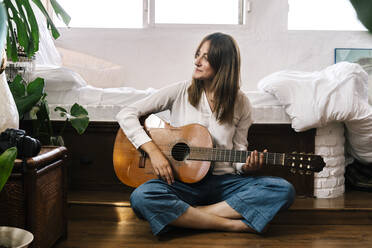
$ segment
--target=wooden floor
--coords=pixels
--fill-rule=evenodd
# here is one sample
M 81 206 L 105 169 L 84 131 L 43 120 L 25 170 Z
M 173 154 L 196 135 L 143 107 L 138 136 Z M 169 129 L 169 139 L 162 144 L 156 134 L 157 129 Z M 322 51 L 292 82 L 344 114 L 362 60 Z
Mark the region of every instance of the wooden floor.
M 333 199 L 298 198 L 289 210 L 281 213 L 275 218 L 267 232 L 263 235 L 207 231 L 197 231 L 185 229 L 177 229 L 172 231 L 165 236 L 157 237 L 152 235 L 148 223 L 137 218 L 129 206 L 128 197 L 128 192 L 117 193 L 113 192 L 70 192 L 69 197 L 69 223 L 67 240 L 60 241 L 55 247 L 60 248 L 95 247 L 115 248 L 124 247 L 191 247 L 196 248 L 205 247 L 314 247 L 328 248 L 333 247 L 372 247 L 372 193 L 357 191 L 347 191 L 344 196 Z

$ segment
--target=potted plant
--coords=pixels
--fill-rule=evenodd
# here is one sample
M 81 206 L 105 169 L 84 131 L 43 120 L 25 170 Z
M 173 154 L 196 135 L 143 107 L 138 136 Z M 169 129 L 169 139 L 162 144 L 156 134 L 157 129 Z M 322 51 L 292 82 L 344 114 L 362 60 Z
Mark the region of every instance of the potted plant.
M 29 83 L 24 82 L 18 74 L 13 81 L 9 85 L 12 94 L 21 120 L 26 113 L 30 113 L 30 118 L 33 119 L 33 131 L 32 135 L 41 140 L 42 144 L 60 145 L 64 144 L 62 137 L 63 128 L 59 134 L 54 133 L 49 116 L 49 110 L 44 89 L 44 80 L 39 78 Z M 30 0 L 0 0 L 0 5 L 3 1 L 7 13 L 5 22 L 7 23 L 6 48 L 7 56 L 13 61 L 18 61 L 18 54 L 24 54 L 29 58 L 33 56 L 38 50 L 39 38 L 39 31 L 36 18 L 30 4 Z M 65 124 L 70 122 L 80 135 L 84 132 L 89 122 L 88 113 L 83 107 L 76 103 L 72 107 L 70 111 L 57 107 L 54 111 L 59 111 L 61 116 L 66 118 Z M 52 36 L 56 39 L 60 36 L 58 31 L 45 8 L 40 0 L 32 0 L 32 1 L 41 11 L 45 17 L 49 28 L 51 29 Z M 71 18 L 63 9 L 56 0 L 49 0 L 49 1 L 55 12 L 64 22 L 67 26 Z
M 29 57 L 33 56 L 38 50 L 39 40 L 39 35 L 38 24 L 29 0 L 0 0 L 0 65 L 1 63 L 0 74 L 1 74 L 5 63 L 6 58 L 3 56 L 5 43 L 7 56 L 13 61 L 18 61 L 18 52 L 21 50 Z M 29 232 L 19 228 L 2 226 L 0 229 L 0 248 L 7 247 L 15 247 L 20 248 L 26 247 L 33 241 L 33 235 Z M 11 173 L 13 167 L 17 152 L 16 148 L 12 147 L 5 151 L 0 156 L 0 193 L 3 188 Z M 0 112 L 10 115 L 17 115 L 17 112 L 11 112 L 9 108 L 14 105 L 14 101 L 7 87 L 5 77 L 1 75 L 1 84 L 0 99 L 9 99 L 8 109 L 4 109 Z M 31 0 L 41 11 L 46 18 L 54 38 L 58 38 L 59 34 L 41 1 L 42 0 Z M 68 25 L 70 18 L 57 2 L 56 0 L 49 0 L 56 14 Z M 9 127 L 9 123 L 0 122 L 0 130 Z M 16 119 L 18 120 L 18 115 Z
M 0 226 L 0 248 L 8 248 L 17 247 L 21 248 L 26 247 L 31 243 L 33 239 L 33 235 L 29 232 L 23 229 L 17 228 L 16 227 Z M 12 171 L 15 159 L 17 155 L 17 147 L 12 147 L 3 152 L 0 156 L 0 193 L 3 188 L 9 177 Z
M 87 110 L 77 103 L 74 104 L 69 111 L 61 107 L 57 107 L 53 110 L 60 113 L 60 116 L 65 118 L 64 126 L 63 127 L 58 134 L 55 133 L 49 115 L 49 109 L 47 99 L 47 95 L 44 91 L 44 80 L 41 78 L 37 78 L 33 81 L 27 84 L 23 80 L 20 75 L 17 75 L 13 81 L 9 85 L 10 90 L 14 98 L 20 119 L 22 119 L 25 114 L 29 113 L 29 117 L 32 121 L 33 130 L 32 131 L 32 136 L 40 140 L 42 144 L 47 145 L 63 146 L 64 142 L 62 136 L 64 130 L 68 122 L 79 134 L 84 133 L 89 123 L 89 119 Z
M 30 117 L 33 121 L 33 131 L 32 135 L 37 138 L 45 145 L 64 145 L 62 134 L 63 130 L 58 134 L 54 133 L 49 116 L 49 110 L 44 89 L 44 81 L 41 77 L 36 79 L 32 82 L 26 83 L 18 74 L 9 85 L 12 94 L 19 114 L 19 119 L 22 119 L 26 113 L 30 113 Z M 33 56 L 38 49 L 39 39 L 39 32 L 37 22 L 30 4 L 30 0 L 15 0 L 15 5 L 13 0 L 3 0 L 8 15 L 7 22 L 8 26 L 7 33 L 7 56 L 13 61 L 18 61 L 18 54 L 25 54 L 29 58 Z M 88 113 L 83 107 L 76 103 L 74 104 L 69 112 L 63 108 L 57 107 L 54 111 L 60 111 L 60 115 L 66 118 L 65 124 L 70 122 L 80 135 L 84 132 L 89 122 Z M 40 0 L 31 0 L 41 11 L 45 17 L 52 34 L 55 39 L 61 36 Z M 71 18 L 63 9 L 56 0 L 49 0 L 56 14 L 68 25 Z

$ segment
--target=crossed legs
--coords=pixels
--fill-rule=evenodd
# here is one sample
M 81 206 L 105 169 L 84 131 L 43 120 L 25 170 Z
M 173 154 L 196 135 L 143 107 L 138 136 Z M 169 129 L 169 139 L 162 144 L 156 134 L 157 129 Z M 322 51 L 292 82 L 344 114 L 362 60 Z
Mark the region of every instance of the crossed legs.
M 205 206 L 195 207 L 189 207 L 182 215 L 169 224 L 174 226 L 191 228 L 198 229 L 208 229 L 225 231 L 242 232 L 246 232 L 257 233 L 256 231 L 248 226 L 240 220 L 242 216 L 228 205 L 225 201 L 214 204 Z
M 280 209 L 284 209 L 289 207 L 293 201 L 295 193 L 292 185 L 283 179 L 267 177 L 247 178 L 241 178 L 231 175 L 225 176 L 214 176 L 209 179 L 208 183 L 196 186 L 192 186 L 177 182 L 171 185 L 159 180 L 152 180 L 138 187 L 131 195 L 131 204 L 134 211 L 139 217 L 144 218 L 149 221 L 152 230 L 155 235 L 159 234 L 168 230 L 170 226 L 174 226 L 198 229 L 205 229 L 240 232 L 262 233 L 267 225 Z M 212 198 L 221 200 L 217 203 L 203 206 L 193 207 L 204 201 Z

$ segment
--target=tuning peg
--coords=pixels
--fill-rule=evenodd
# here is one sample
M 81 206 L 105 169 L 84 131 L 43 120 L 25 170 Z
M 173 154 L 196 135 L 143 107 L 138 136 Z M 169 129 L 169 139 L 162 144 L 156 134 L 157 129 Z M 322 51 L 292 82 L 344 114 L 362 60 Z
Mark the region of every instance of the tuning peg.
M 306 173 L 304 174 L 308 175 L 312 175 L 312 172 L 310 171 L 306 171 Z
M 296 174 L 297 171 L 295 170 L 297 169 L 291 168 L 290 171 L 291 173 Z
M 303 170 L 299 170 L 298 172 L 300 175 L 304 175 L 304 171 Z

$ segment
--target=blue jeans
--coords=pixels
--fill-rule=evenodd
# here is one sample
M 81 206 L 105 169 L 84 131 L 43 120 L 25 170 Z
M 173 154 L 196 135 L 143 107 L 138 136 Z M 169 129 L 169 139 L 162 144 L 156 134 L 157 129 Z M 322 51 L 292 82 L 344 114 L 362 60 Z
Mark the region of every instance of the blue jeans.
M 146 182 L 134 190 L 130 198 L 132 208 L 138 217 L 146 219 L 150 224 L 153 234 L 158 235 L 170 229 L 169 223 L 173 222 L 187 210 L 189 206 L 195 206 L 208 205 L 223 201 L 225 201 L 243 217 L 242 221 L 257 232 L 261 232 L 264 228 L 273 218 L 279 210 L 288 208 L 294 200 L 295 195 L 295 191 L 292 185 L 282 178 L 270 177 L 258 177 L 252 176 L 244 177 L 239 175 L 228 174 L 224 175 L 211 175 L 199 182 L 194 184 L 187 184 L 177 181 L 173 184 L 169 185 L 162 180 L 157 179 Z

